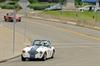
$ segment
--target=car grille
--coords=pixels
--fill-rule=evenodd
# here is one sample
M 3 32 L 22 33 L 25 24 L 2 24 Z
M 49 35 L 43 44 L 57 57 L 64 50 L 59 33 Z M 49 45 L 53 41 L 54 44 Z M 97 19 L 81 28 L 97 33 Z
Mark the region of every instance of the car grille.
M 35 56 L 38 52 L 34 49 L 31 49 L 28 53 L 30 54 L 30 58 L 35 58 Z

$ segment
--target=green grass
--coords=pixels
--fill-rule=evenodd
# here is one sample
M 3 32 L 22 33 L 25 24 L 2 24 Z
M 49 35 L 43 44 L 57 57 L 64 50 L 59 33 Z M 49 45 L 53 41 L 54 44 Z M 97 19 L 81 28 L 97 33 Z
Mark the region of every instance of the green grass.
M 58 11 L 44 11 L 43 13 L 52 15 L 57 16 L 68 18 L 73 19 L 77 20 L 75 19 L 80 20 L 90 21 L 97 20 L 99 23 L 100 21 L 100 12 L 95 13 L 97 12 L 90 12 L 88 11 L 82 12 L 68 11 L 62 11 L 64 12 Z

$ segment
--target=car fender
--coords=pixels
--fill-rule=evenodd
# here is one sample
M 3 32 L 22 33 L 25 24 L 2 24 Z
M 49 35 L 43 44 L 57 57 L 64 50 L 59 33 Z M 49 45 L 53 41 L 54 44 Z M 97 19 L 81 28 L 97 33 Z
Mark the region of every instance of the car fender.
M 41 50 L 43 53 L 47 51 L 47 48 L 45 47 L 39 47 L 36 51 L 40 52 Z
M 48 48 L 41 46 L 43 47 L 40 47 L 35 51 L 42 52 L 42 57 L 43 55 L 46 51 L 48 57 Z
M 27 47 L 21 50 L 27 52 L 31 50 L 32 47 Z

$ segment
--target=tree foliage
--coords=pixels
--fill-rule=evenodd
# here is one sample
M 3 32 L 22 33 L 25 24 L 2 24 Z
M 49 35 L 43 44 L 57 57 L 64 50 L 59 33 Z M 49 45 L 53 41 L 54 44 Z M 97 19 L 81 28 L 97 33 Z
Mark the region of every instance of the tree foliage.
M 82 5 L 82 4 L 81 0 L 75 0 L 75 5 Z
M 30 3 L 37 2 L 39 1 L 37 0 L 28 0 Z
M 7 1 L 5 0 L 0 0 L 0 2 Z

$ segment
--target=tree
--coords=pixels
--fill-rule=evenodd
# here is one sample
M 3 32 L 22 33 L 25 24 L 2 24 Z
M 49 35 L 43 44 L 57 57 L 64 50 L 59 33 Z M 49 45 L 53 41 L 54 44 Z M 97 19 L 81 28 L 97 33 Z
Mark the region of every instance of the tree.
M 3 2 L 7 0 L 5 0 L 0 0 L 0 2 Z
M 65 4 L 66 0 L 60 0 L 58 1 L 62 4 Z
M 78 6 L 80 5 L 81 7 L 82 3 L 81 0 L 75 0 L 75 5 Z
M 28 0 L 30 3 L 37 2 L 39 1 L 37 0 Z

